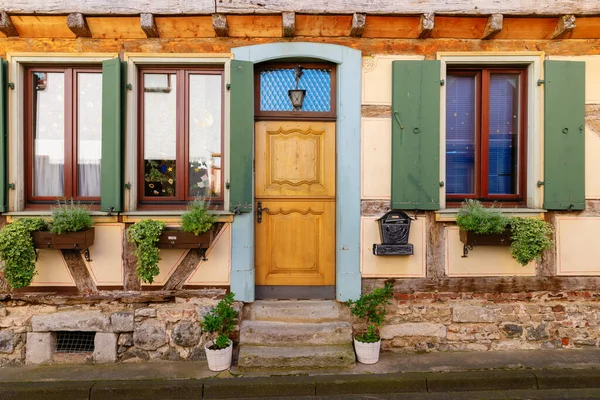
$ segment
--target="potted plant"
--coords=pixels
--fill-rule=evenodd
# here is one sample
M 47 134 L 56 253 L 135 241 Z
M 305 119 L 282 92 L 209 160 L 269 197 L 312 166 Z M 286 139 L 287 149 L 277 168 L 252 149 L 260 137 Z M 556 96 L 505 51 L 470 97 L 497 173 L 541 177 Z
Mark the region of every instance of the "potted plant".
M 386 312 L 386 305 L 390 304 L 390 300 L 392 297 L 393 288 L 392 283 L 387 282 L 383 288 L 376 288 L 370 293 L 363 293 L 357 301 L 350 300 L 346 302 L 353 316 L 364 319 L 364 329 L 354 337 L 354 346 L 358 361 L 364 364 L 375 364 L 379 359 L 381 341 L 378 330 L 385 320 Z
M 135 253 L 137 260 L 136 273 L 144 283 L 153 283 L 153 278 L 159 274 L 158 262 L 160 261 L 159 250 L 157 246 L 160 236 L 166 224 L 162 221 L 149 219 L 145 219 L 137 222 L 128 228 L 128 242 L 136 244 Z
M 94 244 L 95 230 L 93 226 L 93 220 L 90 214 L 87 206 L 77 203 L 72 199 L 63 203 L 59 201 L 57 206 L 52 209 L 52 217 L 48 230 L 41 230 L 32 232 L 33 241 L 36 248 L 60 249 L 86 249 L 86 258 L 89 260 L 87 249 Z
M 181 249 L 196 248 L 203 252 L 209 248 L 214 238 L 214 225 L 216 220 L 215 216 L 209 213 L 209 202 L 197 199 L 188 204 L 186 212 L 182 214 L 182 224 L 181 229 L 177 228 L 166 228 L 161 234 L 157 243 L 159 248 L 174 248 Z
M 36 274 L 35 261 L 36 263 L 36 254 L 34 244 L 32 238 L 32 233 L 43 229 L 47 229 L 47 221 L 41 218 L 20 218 L 9 224 L 5 225 L 0 232 L 0 259 L 3 265 L 5 278 L 12 288 L 15 289 L 29 286 Z
M 460 229 L 460 238 L 465 246 L 486 245 L 510 245 L 510 252 L 515 260 L 524 266 L 533 260 L 540 259 L 542 252 L 551 247 L 552 226 L 545 221 L 535 218 L 508 217 L 492 207 L 484 207 L 478 200 L 467 200 L 463 204 L 457 216 L 457 224 Z
M 212 371 L 222 371 L 230 368 L 232 359 L 232 353 L 233 343 L 229 337 L 234 331 L 237 322 L 238 312 L 232 307 L 235 293 L 229 293 L 218 303 L 216 307 L 212 307 L 209 312 L 205 315 L 201 324 L 204 331 L 209 333 L 211 337 L 209 341 L 205 344 L 205 348 L 209 369 Z

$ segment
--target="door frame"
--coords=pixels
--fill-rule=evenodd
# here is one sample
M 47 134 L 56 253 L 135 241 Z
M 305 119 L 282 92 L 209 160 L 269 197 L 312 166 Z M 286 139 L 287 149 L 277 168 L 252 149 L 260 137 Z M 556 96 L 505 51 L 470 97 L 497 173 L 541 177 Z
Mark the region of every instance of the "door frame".
M 309 59 L 337 63 L 337 101 L 336 142 L 336 300 L 341 301 L 359 298 L 361 291 L 360 253 L 360 183 L 361 165 L 361 122 L 362 56 L 360 51 L 344 46 L 328 44 L 296 42 L 292 43 L 274 43 L 241 47 L 232 49 L 235 59 L 257 63 L 287 58 Z M 236 300 L 253 303 L 255 296 L 254 256 L 254 234 L 255 212 L 235 216 L 232 228 L 230 290 L 236 294 Z M 254 181 L 252 187 L 254 191 Z

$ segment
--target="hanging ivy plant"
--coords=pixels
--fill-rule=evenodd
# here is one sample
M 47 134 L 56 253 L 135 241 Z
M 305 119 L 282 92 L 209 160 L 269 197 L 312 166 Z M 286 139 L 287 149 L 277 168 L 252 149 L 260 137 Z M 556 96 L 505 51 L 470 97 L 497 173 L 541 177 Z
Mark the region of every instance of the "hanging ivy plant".
M 149 284 L 153 283 L 153 279 L 159 272 L 158 263 L 160 259 L 159 250 L 156 245 L 159 239 L 161 233 L 165 227 L 165 222 L 150 219 L 146 219 L 137 222 L 128 229 L 128 240 L 136 245 L 135 253 L 137 260 L 136 272 L 143 282 Z
M 543 251 L 549 249 L 552 244 L 551 238 L 553 231 L 551 225 L 545 221 L 534 218 L 522 218 L 514 217 L 510 219 L 510 224 L 513 242 L 510 247 L 510 252 L 515 260 L 524 266 L 534 260 L 539 260 Z
M 30 285 L 36 273 L 35 265 L 36 255 L 31 233 L 35 231 L 43 230 L 47 228 L 47 222 L 41 218 L 21 218 L 10 224 L 5 225 L 0 232 L 0 259 L 3 265 L 5 278 L 13 289 L 25 287 Z

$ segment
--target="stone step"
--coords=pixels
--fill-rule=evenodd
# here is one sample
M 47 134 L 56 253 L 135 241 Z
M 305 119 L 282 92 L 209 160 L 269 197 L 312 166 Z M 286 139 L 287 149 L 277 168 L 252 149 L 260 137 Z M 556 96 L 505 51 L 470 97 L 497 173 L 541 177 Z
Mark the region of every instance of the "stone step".
M 342 304 L 335 301 L 301 300 L 303 301 L 283 300 L 274 301 L 272 300 L 259 300 L 244 306 L 244 319 L 249 320 L 275 321 L 286 322 L 324 322 L 340 320 L 350 321 L 350 313 L 348 308 Z
M 266 345 L 264 344 L 295 346 L 310 345 L 336 345 L 352 343 L 352 327 L 350 323 L 345 321 L 312 323 L 296 323 L 269 321 L 244 320 L 240 326 L 240 342 L 245 345 Z
M 332 346 L 314 346 L 292 347 L 266 346 L 240 346 L 238 365 L 239 369 L 308 369 L 349 367 L 354 365 L 355 361 L 355 356 L 352 344 Z

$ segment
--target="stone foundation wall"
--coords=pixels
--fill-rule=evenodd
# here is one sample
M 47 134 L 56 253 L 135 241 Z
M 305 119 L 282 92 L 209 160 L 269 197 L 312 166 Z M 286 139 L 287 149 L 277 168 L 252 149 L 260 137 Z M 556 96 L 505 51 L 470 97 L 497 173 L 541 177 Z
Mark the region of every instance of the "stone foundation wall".
M 197 360 L 205 358 L 204 345 L 209 339 L 207 334 L 202 332 L 199 322 L 212 306 L 216 305 L 222 295 L 205 297 L 175 298 L 170 301 L 160 302 L 130 303 L 119 301 L 101 301 L 94 304 L 68 304 L 62 305 L 32 304 L 22 301 L 8 301 L 0 302 L 0 366 L 63 363 L 85 363 L 144 362 L 150 360 Z M 64 354 L 54 353 L 56 331 L 79 331 L 96 332 L 94 353 Z M 242 303 L 236 303 L 236 307 L 241 314 Z
M 600 292 L 573 292 L 489 293 L 395 293 L 392 303 L 387 309 L 387 320 L 380 332 L 383 340 L 382 349 L 397 352 L 463 351 L 491 351 L 498 350 L 575 348 L 598 347 L 600 343 Z

